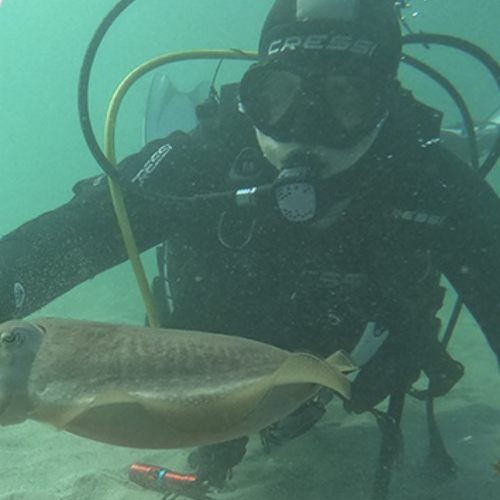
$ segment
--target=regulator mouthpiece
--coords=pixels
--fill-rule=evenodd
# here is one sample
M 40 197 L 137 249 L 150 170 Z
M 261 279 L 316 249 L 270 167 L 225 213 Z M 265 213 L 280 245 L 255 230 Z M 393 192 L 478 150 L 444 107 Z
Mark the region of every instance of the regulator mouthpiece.
M 311 177 L 309 168 L 305 167 L 295 167 L 291 166 L 282 170 L 277 180 L 278 185 L 275 190 L 276 201 L 283 216 L 288 220 L 292 222 L 306 222 L 312 220 L 316 214 L 316 192 Z

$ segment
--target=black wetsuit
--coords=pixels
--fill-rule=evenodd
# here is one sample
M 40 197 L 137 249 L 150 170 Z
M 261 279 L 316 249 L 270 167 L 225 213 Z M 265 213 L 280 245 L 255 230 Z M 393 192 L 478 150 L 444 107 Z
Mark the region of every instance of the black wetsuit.
M 291 349 L 302 349 L 326 355 L 341 347 L 351 351 L 369 322 L 391 333 L 387 342 L 362 371 L 355 384 L 356 408 L 361 411 L 376 403 L 399 384 L 409 384 L 431 356 L 428 346 L 440 328 L 435 315 L 442 303 L 441 272 L 449 279 L 480 325 L 495 353 L 500 357 L 500 201 L 487 184 L 473 170 L 438 145 L 440 114 L 414 100 L 410 94 L 402 90 L 371 152 L 348 171 L 318 185 L 318 195 L 325 222 L 306 224 L 288 222 L 274 206 L 254 210 L 236 207 L 223 211 L 210 204 L 162 206 L 133 194 L 126 197 L 139 248 L 144 250 L 168 239 L 170 284 L 175 308 L 171 318 L 171 327 L 205 330 L 247 336 Z M 31 221 L 0 240 L 0 295 L 2 319 L 29 314 L 84 281 L 126 259 L 105 180 L 101 177 L 78 183 L 72 201 Z M 192 134 L 177 133 L 147 145 L 141 152 L 124 160 L 119 167 L 138 185 L 167 194 L 184 196 L 271 183 L 277 174 L 259 150 L 252 127 L 238 111 L 229 87 L 217 112 L 207 115 Z

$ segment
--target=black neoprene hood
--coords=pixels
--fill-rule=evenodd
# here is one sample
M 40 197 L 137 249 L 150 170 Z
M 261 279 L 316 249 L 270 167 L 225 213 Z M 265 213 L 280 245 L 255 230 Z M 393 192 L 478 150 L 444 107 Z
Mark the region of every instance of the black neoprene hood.
M 310 64 L 317 61 L 335 64 L 346 59 L 353 59 L 369 66 L 381 76 L 391 79 L 396 76 L 402 53 L 402 35 L 399 17 L 392 0 L 276 0 L 264 23 L 259 44 L 259 55 L 262 62 L 275 59 L 295 64 Z

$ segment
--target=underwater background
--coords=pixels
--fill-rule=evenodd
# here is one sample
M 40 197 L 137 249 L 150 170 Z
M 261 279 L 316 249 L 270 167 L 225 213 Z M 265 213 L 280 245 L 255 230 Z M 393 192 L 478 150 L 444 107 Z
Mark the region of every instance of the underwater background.
M 27 221 L 70 200 L 72 186 L 80 179 L 101 173 L 87 148 L 80 130 L 77 108 L 77 90 L 80 67 L 88 42 L 103 17 L 117 2 L 113 0 L 4 0 L 0 5 L 0 200 L 1 204 L 0 237 Z M 450 451 L 459 463 L 459 477 L 451 483 L 430 485 L 419 474 L 426 447 L 425 417 L 420 404 L 411 402 L 408 413 L 406 460 L 396 479 L 394 498 L 401 500 L 485 500 L 500 498 L 500 477 L 490 465 L 500 458 L 500 373 L 475 322 L 464 312 L 451 345 L 453 355 L 466 365 L 467 375 L 437 408 Z M 272 2 L 268 0 L 138 0 L 130 6 L 111 29 L 99 51 L 91 80 L 90 97 L 93 122 L 98 138 L 102 138 L 104 118 L 111 95 L 124 77 L 139 64 L 162 54 L 191 49 L 256 49 L 261 25 Z M 378 447 L 378 433 L 372 418 L 364 416 L 351 418 L 335 415 L 312 432 L 267 458 L 256 443 L 245 468 L 220 498 L 279 500 L 366 499 Z M 34 424 L 0 429 L 0 454 L 5 458 L 0 466 L 0 500 L 23 500 L 108 498 L 112 500 L 160 498 L 137 489 L 129 493 L 126 477 L 127 464 L 138 460 L 164 463 L 162 454 L 115 449 L 62 434 L 57 435 Z M 450 34 L 474 42 L 500 60 L 500 2 L 496 0 L 413 0 L 405 14 L 412 30 Z M 144 321 L 143 307 L 128 262 L 82 285 L 36 314 L 140 324 Z M 466 98 L 475 119 L 483 120 L 500 107 L 500 94 L 490 75 L 477 63 L 450 49 L 413 47 L 407 51 L 428 62 L 448 76 Z M 117 151 L 119 160 L 141 147 L 143 118 L 150 77 L 146 76 L 133 88 L 120 111 L 117 130 Z M 444 111 L 446 126 L 460 120 L 451 99 L 425 77 L 406 67 L 400 72 L 404 85 L 412 89 L 418 98 Z M 190 91 L 200 80 L 211 81 L 217 64 L 212 62 L 178 64 L 167 69 L 172 80 L 181 91 Z M 217 83 L 238 80 L 246 65 L 228 62 L 223 64 Z M 500 193 L 500 164 L 489 180 Z M 39 480 L 21 475 L 17 469 L 29 469 Z M 145 258 L 148 270 L 154 272 L 151 251 Z M 449 311 L 454 295 L 450 292 L 443 316 Z M 335 433 L 333 449 L 324 435 Z M 183 452 L 176 453 L 171 460 L 182 463 Z

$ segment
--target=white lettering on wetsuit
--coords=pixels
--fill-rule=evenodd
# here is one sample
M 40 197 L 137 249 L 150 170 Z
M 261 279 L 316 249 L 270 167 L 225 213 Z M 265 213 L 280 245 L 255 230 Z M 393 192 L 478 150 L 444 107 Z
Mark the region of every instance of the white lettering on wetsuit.
M 145 182 L 156 169 L 168 153 L 173 149 L 171 145 L 167 143 L 163 145 L 150 157 L 139 171 L 132 180 L 133 183 L 137 181 L 142 188 Z
M 355 288 L 361 285 L 363 277 L 363 275 L 358 273 L 342 273 L 334 271 L 315 271 L 306 269 L 302 273 L 302 278 L 303 282 L 313 284 L 313 286 L 322 289 L 327 289 L 334 290 L 341 287 Z
M 284 52 L 288 50 L 292 51 L 301 48 L 305 50 L 322 50 L 344 52 L 351 52 L 361 55 L 372 56 L 378 45 L 370 40 L 362 39 L 357 39 L 349 35 L 325 35 L 315 34 L 317 35 L 299 36 L 294 36 L 278 39 L 270 43 L 268 51 L 268 55 L 272 55 L 280 52 Z
M 435 215 L 429 213 L 398 209 L 395 208 L 388 211 L 387 214 L 389 217 L 398 220 L 402 220 L 435 226 L 439 226 L 442 225 L 446 218 L 446 216 L 440 215 Z

